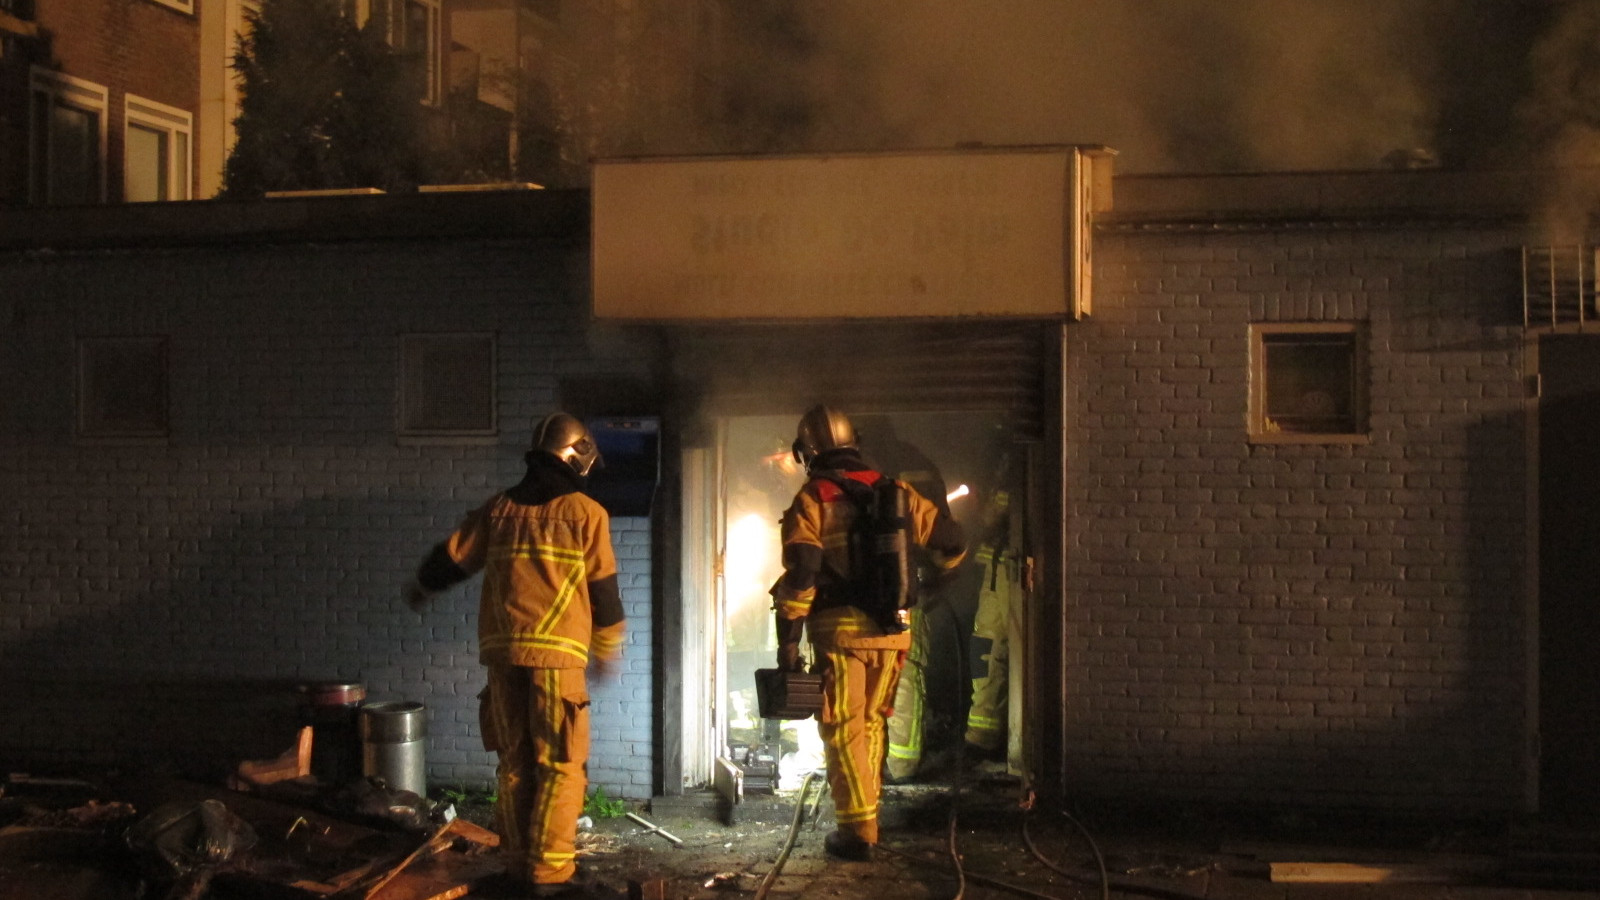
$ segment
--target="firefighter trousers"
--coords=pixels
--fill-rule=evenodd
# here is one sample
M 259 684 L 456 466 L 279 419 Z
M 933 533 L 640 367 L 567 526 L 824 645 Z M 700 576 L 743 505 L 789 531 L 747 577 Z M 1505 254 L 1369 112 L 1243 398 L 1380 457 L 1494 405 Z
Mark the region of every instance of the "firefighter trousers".
M 984 548 L 977 557 L 984 563 L 984 580 L 980 592 L 969 656 L 972 673 L 972 697 L 966 724 L 965 743 L 989 752 L 998 752 L 1006 747 L 1008 710 L 1009 643 L 1012 626 L 1012 606 L 1019 594 L 1012 565 L 1003 560 L 996 566 L 991 548 Z
M 515 878 L 536 883 L 558 883 L 570 880 L 576 872 L 576 832 L 587 789 L 586 763 L 589 751 L 589 701 L 584 668 L 540 668 L 492 664 L 480 711 L 485 747 L 498 753 L 496 816 L 508 873 Z
M 896 780 L 912 778 L 919 768 L 924 749 L 924 724 L 926 697 L 926 671 L 929 641 L 928 617 L 921 609 L 912 609 L 910 626 L 912 644 L 893 696 L 893 712 L 888 722 L 888 745 L 886 766 L 889 777 Z
M 824 745 L 827 776 L 834 805 L 836 823 L 840 831 L 872 844 L 878 841 L 878 815 L 886 741 L 886 724 L 904 660 L 904 650 L 889 649 L 818 648 L 823 700 L 818 730 Z

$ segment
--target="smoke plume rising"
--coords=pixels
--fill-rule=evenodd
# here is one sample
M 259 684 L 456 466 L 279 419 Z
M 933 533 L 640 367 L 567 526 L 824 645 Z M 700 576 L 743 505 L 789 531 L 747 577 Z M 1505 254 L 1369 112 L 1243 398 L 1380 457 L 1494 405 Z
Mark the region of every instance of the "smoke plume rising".
M 1423 148 L 1445 165 L 1483 164 L 1501 159 L 1516 144 L 1513 111 L 1529 80 L 1528 58 L 1535 39 L 1567 4 L 1510 0 L 1001 0 L 745 0 L 748 31 L 740 45 L 749 75 L 737 80 L 731 114 L 743 150 L 795 152 L 946 147 L 961 144 L 1095 143 L 1116 148 L 1121 172 L 1257 171 L 1374 168 L 1392 151 Z

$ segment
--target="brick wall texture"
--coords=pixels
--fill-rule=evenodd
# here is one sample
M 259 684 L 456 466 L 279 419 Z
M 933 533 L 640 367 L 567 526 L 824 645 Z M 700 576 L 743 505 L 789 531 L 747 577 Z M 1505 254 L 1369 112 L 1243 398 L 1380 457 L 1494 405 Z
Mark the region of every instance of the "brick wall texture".
M 112 102 L 120 107 L 123 92 L 133 93 L 155 101 L 193 111 L 198 103 L 198 27 L 195 15 L 151 0 L 35 0 L 38 23 L 51 34 L 52 61 L 62 71 L 112 88 Z M 129 35 L 138 35 L 139 41 L 129 41 Z
M 1512 239 L 1505 234 L 1448 228 L 1142 230 L 1126 227 L 1098 232 L 1094 317 L 1069 331 L 1067 355 L 1066 778 L 1077 791 L 1153 793 L 1201 800 L 1423 808 L 1515 808 L 1521 787 L 1524 669 L 1525 469 L 1520 301 Z M 1370 443 L 1354 445 L 1251 444 L 1246 437 L 1251 322 L 1362 321 L 1369 331 Z
M 1067 688 L 1059 751 L 1068 791 L 1157 795 L 1211 801 L 1476 809 L 1515 807 L 1521 790 L 1525 710 L 1525 471 L 1519 296 L 1509 235 L 1470 227 L 1142 229 L 1126 225 L 1097 231 L 1094 316 L 1067 328 L 1065 370 L 1067 536 L 1064 669 L 1032 676 Z M 424 619 L 400 605 L 399 589 L 422 554 L 487 494 L 518 479 L 529 422 L 552 407 L 563 375 L 639 374 L 651 353 L 588 321 L 582 250 L 463 241 L 325 244 L 137 253 L 62 253 L 0 256 L 0 542 L 0 759 L 20 766 L 43 750 L 51 762 L 105 761 L 134 752 L 141 762 L 216 769 L 289 746 L 300 681 L 358 680 L 374 699 L 418 699 L 429 706 L 428 768 L 434 784 L 488 784 L 493 760 L 478 745 L 475 697 L 484 679 L 474 657 L 474 581 L 443 596 Z M 1246 434 L 1249 324 L 1269 321 L 1361 321 L 1368 334 L 1370 441 L 1359 444 L 1250 444 Z M 394 437 L 398 335 L 426 330 L 497 333 L 500 437 L 489 444 L 402 445 Z M 647 521 L 614 523 L 631 629 L 622 679 L 595 687 L 593 781 L 617 797 L 647 796 L 652 779 L 651 541 Z M 75 339 L 101 335 L 167 335 L 172 353 L 172 437 L 160 443 L 88 443 L 73 437 Z
M 125 110 L 129 94 L 198 115 L 200 82 L 198 21 L 195 14 L 150 0 L 35 0 L 38 25 L 49 34 L 49 67 L 107 90 L 105 162 L 107 196 L 115 200 L 124 196 Z
M 12 766 L 131 763 L 211 776 L 246 758 L 272 757 L 290 746 L 302 712 L 295 685 L 313 681 L 359 681 L 371 700 L 415 700 L 428 706 L 427 769 L 434 785 L 485 786 L 493 781 L 493 757 L 480 746 L 475 698 L 485 679 L 476 657 L 476 578 L 442 595 L 424 617 L 403 606 L 400 590 L 426 551 L 483 499 L 520 478 L 532 421 L 555 407 L 558 378 L 600 371 L 628 374 L 647 355 L 629 352 L 623 337 L 600 341 L 589 329 L 581 252 L 467 241 L 0 257 L 0 382 L 0 584 L 0 758 Z M 455 331 L 497 334 L 499 438 L 487 443 L 401 444 L 394 435 L 400 334 Z M 593 686 L 593 781 L 613 796 L 648 797 L 652 777 L 650 528 L 646 519 L 618 518 L 612 523 L 630 629 L 621 678 Z M 78 337 L 164 334 L 171 354 L 171 438 L 153 443 L 93 443 L 74 438 L 74 361 Z

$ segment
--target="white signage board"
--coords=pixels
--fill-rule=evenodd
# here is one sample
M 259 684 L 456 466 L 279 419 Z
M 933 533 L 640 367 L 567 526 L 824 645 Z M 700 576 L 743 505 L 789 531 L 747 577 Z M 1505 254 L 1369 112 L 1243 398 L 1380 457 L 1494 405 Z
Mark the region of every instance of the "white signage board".
M 1082 179 L 1079 155 L 1073 147 L 799 157 L 730 157 L 599 161 L 594 167 L 592 192 L 593 304 L 598 318 L 640 320 L 777 320 L 868 317 L 1061 316 L 1074 312 L 1071 244 L 1078 238 Z

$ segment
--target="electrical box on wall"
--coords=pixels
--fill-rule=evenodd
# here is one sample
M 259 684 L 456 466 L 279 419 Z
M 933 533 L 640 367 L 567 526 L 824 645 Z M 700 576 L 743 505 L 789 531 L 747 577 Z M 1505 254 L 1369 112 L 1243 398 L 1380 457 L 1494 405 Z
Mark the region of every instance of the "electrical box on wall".
M 585 421 L 602 455 L 603 465 L 591 474 L 586 492 L 614 517 L 641 517 L 650 515 L 660 470 L 659 417 L 594 417 Z

